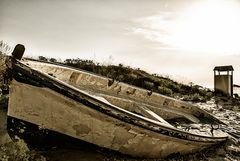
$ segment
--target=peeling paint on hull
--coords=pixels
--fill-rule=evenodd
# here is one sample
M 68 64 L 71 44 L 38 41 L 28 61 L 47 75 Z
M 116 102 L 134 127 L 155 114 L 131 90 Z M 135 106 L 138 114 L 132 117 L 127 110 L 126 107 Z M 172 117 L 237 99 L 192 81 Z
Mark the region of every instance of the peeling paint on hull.
M 200 143 L 192 141 L 188 141 L 167 136 L 150 131 L 118 120 L 107 116 L 85 106 L 71 100 L 51 90 L 27 85 L 13 81 L 11 87 L 8 115 L 23 120 L 36 124 L 44 128 L 59 132 L 94 144 L 134 156 L 143 157 L 165 157 L 173 153 L 180 153 L 182 154 L 194 152 L 207 146 L 211 145 L 211 143 Z M 12 100 L 12 98 L 20 98 L 16 99 Z
M 176 153 L 184 154 L 194 152 L 226 140 L 226 137 L 213 137 L 201 136 L 192 134 L 160 124 L 156 121 L 132 114 L 116 107 L 110 105 L 91 97 L 86 94 L 77 91 L 61 82 L 55 82 L 49 77 L 40 74 L 35 71 L 16 63 L 13 67 L 14 78 L 11 83 L 8 113 L 9 116 L 35 124 L 47 129 L 51 130 L 103 147 L 121 152 L 132 156 L 154 158 L 164 157 Z M 72 76 L 72 79 L 77 78 Z M 138 92 L 136 89 L 134 93 Z

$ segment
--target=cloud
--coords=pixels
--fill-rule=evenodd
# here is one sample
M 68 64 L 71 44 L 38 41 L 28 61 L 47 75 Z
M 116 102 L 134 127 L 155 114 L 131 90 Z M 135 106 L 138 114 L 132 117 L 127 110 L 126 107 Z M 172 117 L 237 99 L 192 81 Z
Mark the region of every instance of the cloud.
M 175 25 L 177 17 L 178 12 L 160 12 L 159 14 L 141 18 L 135 19 L 134 21 L 136 25 L 136 27 L 133 27 L 131 30 L 133 34 L 144 36 L 147 39 L 153 42 L 157 42 L 160 44 L 160 48 L 170 49 L 174 49 L 173 45 L 172 47 L 171 44 L 171 37 L 173 26 Z
M 157 14 L 151 16 L 139 18 L 134 20 L 135 26 L 131 29 L 133 34 L 142 36 L 148 40 L 159 44 L 159 49 L 164 49 L 164 48 L 177 50 L 182 51 L 200 53 L 207 55 L 211 54 L 216 55 L 230 55 L 240 53 L 240 48 L 239 44 L 240 38 L 240 33 L 239 29 L 240 25 L 240 3 L 232 3 L 229 1 L 202 1 L 195 4 L 190 5 L 186 8 L 177 12 L 161 12 Z

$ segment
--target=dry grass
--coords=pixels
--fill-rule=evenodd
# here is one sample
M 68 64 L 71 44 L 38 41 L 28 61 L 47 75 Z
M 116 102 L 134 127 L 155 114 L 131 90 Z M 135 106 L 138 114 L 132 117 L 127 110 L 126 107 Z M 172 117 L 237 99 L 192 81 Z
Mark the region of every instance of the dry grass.
M 7 67 L 6 66 L 6 62 L 5 64 L 6 60 L 8 54 L 9 56 L 9 52 L 10 53 L 12 49 L 8 44 L 3 41 L 0 41 L 0 87 L 3 83 L 3 78 Z

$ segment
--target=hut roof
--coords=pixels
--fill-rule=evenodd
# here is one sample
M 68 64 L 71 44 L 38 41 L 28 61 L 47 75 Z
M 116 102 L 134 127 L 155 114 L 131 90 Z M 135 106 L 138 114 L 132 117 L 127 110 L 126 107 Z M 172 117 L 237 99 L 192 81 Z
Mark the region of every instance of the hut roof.
M 216 66 L 214 69 L 214 71 L 233 71 L 234 70 L 232 66 L 233 65 L 230 65 L 226 66 Z

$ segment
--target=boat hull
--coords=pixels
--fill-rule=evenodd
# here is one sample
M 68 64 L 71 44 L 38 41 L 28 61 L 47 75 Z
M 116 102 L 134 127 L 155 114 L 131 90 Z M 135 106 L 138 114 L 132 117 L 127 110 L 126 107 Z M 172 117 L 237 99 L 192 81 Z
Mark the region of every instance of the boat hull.
M 225 138 L 202 138 L 199 140 L 190 135 L 184 139 L 182 135 L 188 135 L 179 133 L 173 130 L 169 130 L 166 133 L 160 132 L 145 128 L 142 126 L 138 126 L 130 121 L 124 121 L 124 119 L 118 119 L 98 110 L 89 107 L 60 93 L 46 87 L 41 87 L 14 80 L 11 82 L 8 112 L 8 116 L 29 122 L 37 125 L 43 128 L 51 130 L 103 147 L 121 152 L 132 156 L 154 158 L 165 157 L 172 154 L 177 153 L 183 154 L 195 152 L 225 140 Z

